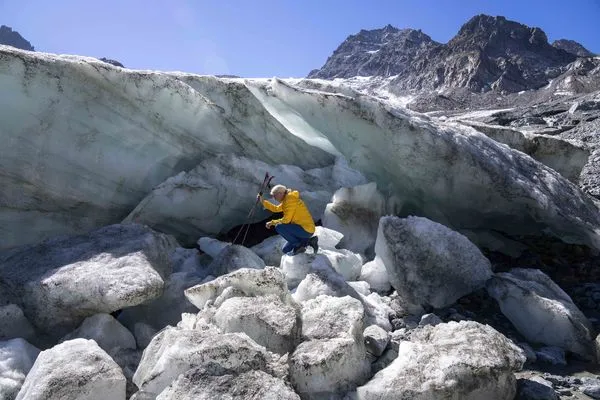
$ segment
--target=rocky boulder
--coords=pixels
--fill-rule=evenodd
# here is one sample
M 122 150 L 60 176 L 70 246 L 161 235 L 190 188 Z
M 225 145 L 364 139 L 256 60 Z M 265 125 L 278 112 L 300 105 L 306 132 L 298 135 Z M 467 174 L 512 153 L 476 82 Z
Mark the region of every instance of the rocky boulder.
M 79 400 L 100 400 L 104 399 L 125 400 L 126 396 L 126 380 L 120 367 L 93 340 L 75 339 L 60 344 L 50 349 L 40 353 L 15 400 L 42 400 L 64 398 Z
M 208 268 L 214 276 L 218 276 L 226 274 L 242 268 L 262 269 L 266 266 L 263 260 L 251 250 L 241 245 L 229 245 L 220 251 Z
M 100 313 L 109 313 L 124 308 L 137 305 L 160 296 L 163 290 L 164 282 L 171 272 L 169 255 L 178 244 L 172 237 L 154 231 L 144 226 L 131 224 L 109 226 L 84 235 L 49 239 L 37 245 L 24 246 L 0 253 L 0 289 L 11 297 L 23 310 L 25 316 L 43 332 L 55 338 L 60 338 L 74 329 L 87 317 Z
M 122 325 L 109 314 L 97 314 L 93 316 L 86 318 L 78 328 L 63 338 L 62 341 L 68 341 L 76 338 L 80 338 L 93 340 L 107 353 L 111 354 L 113 349 L 136 349 L 136 341 L 131 332 Z
M 261 270 L 255 269 L 243 268 L 205 283 L 194 286 L 185 290 L 185 295 L 190 302 L 199 309 L 203 310 L 206 305 L 221 305 L 226 299 L 237 296 L 243 296 L 252 297 L 270 295 L 276 295 L 286 302 L 290 296 L 288 291 L 283 273 L 278 268 L 272 267 L 267 267 Z
M 245 333 L 258 344 L 263 346 L 272 352 L 281 354 L 290 353 L 295 347 L 299 338 L 299 327 L 296 306 L 289 304 L 285 304 L 276 294 L 256 297 L 233 297 L 224 301 L 215 312 L 213 319 L 214 323 L 225 332 L 241 332 Z
M 198 399 L 233 399 L 238 398 L 268 400 L 300 400 L 300 398 L 282 379 L 274 377 L 262 371 L 251 371 L 240 373 L 233 371 L 224 371 L 218 374 L 211 373 L 204 368 L 195 368 L 179 376 L 173 383 L 157 396 L 155 400 L 178 400 L 191 398 Z
M 287 242 L 284 238 L 278 235 L 269 237 L 262 242 L 250 248 L 256 254 L 263 260 L 266 265 L 273 266 L 279 266 L 283 255 L 282 249 Z
M 540 343 L 563 348 L 587 359 L 595 360 L 593 329 L 589 321 L 572 301 L 568 295 L 544 273 L 539 270 L 516 268 L 507 273 L 497 273 L 488 283 L 487 288 L 489 295 L 496 299 L 502 311 L 513 324 L 518 331 L 532 343 Z
M 475 245 L 464 236 L 442 225 L 422 217 L 409 217 L 404 219 L 389 216 L 381 218 L 375 251 L 385 266 L 391 283 L 400 297 L 413 306 L 430 306 L 440 308 L 451 305 L 459 298 L 484 286 L 486 282 L 492 275 L 491 264 Z
M 391 290 L 391 286 L 387 270 L 380 257 L 376 256 L 374 260 L 366 263 L 361 267 L 361 272 L 359 280 L 368 282 L 372 290 L 382 293 L 386 293 Z
M 374 293 L 368 296 L 361 295 L 351 286 L 345 281 L 344 277 L 335 271 L 326 257 L 320 254 L 315 257 L 310 255 L 310 271 L 297 287 L 295 292 L 292 296 L 294 300 L 300 303 L 304 303 L 321 295 L 325 295 L 335 297 L 343 297 L 348 296 L 360 301 L 364 309 L 365 317 L 365 321 L 369 324 L 375 324 L 388 331 L 392 329 L 389 317 L 393 311 L 386 305 L 376 301 L 372 297 Z M 297 260 L 300 259 L 299 264 L 304 263 L 299 256 L 295 256 Z
M 364 328 L 364 309 L 361 302 L 349 296 L 341 297 L 334 297 L 321 295 L 314 299 L 308 300 L 302 304 L 301 318 L 302 322 L 302 336 L 304 340 L 317 339 L 326 339 L 340 337 L 348 337 L 360 339 Z
M 155 336 L 144 352 L 133 381 L 142 392 L 158 395 L 179 376 L 194 368 L 202 367 L 215 374 L 221 373 L 228 370 L 238 374 L 255 370 L 259 370 L 272 374 L 276 374 L 278 360 L 266 351 L 264 347 L 258 345 L 245 334 L 233 333 L 224 334 L 214 327 L 206 326 L 202 329 L 184 329 L 168 327 Z
M 178 248 L 171 256 L 174 271 L 165 281 L 163 292 L 161 296 L 145 303 L 124 309 L 118 316 L 118 320 L 134 334 L 140 348 L 144 348 L 153 334 L 168 325 L 175 325 L 180 321 L 182 313 L 192 313 L 198 310 L 184 295 L 185 290 L 202 282 L 207 276 L 209 269 L 200 265 L 198 251 L 194 249 L 188 249 Z
M 397 358 L 387 367 L 379 372 L 366 384 L 357 389 L 357 400 L 389 400 L 401 398 L 410 398 L 416 400 L 430 400 L 456 398 L 470 400 L 483 399 L 513 400 L 517 387 L 514 372 L 520 370 L 526 359 L 521 350 L 509 340 L 491 327 L 474 322 L 451 322 L 426 328 L 418 335 L 414 335 L 410 342 L 406 341 L 401 342 Z

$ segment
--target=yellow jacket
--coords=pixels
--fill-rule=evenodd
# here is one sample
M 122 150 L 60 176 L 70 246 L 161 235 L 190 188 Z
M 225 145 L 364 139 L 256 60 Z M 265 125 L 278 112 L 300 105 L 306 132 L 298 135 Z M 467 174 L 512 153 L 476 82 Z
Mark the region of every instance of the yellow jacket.
M 311 234 L 315 232 L 315 225 L 312 217 L 308 209 L 300 197 L 300 193 L 297 191 L 288 190 L 280 205 L 275 205 L 267 200 L 263 200 L 263 207 L 272 212 L 283 212 L 283 218 L 277 219 L 272 221 L 273 225 L 291 223 L 298 224 L 306 231 Z

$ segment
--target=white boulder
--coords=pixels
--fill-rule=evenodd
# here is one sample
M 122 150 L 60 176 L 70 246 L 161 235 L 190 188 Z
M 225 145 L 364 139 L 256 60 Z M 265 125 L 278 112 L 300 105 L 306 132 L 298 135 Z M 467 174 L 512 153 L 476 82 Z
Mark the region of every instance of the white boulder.
M 381 356 L 386 348 L 390 340 L 390 336 L 388 332 L 384 330 L 380 327 L 376 325 L 371 325 L 365 329 L 363 333 L 366 348 L 369 353 L 376 357 Z
M 320 253 L 326 256 L 330 261 L 332 266 L 339 274 L 343 276 L 346 281 L 354 281 L 358 279 L 361 273 L 362 265 L 364 261 L 360 254 L 358 254 L 346 249 L 333 250 L 327 249 L 323 249 Z
M 243 268 L 205 283 L 194 286 L 185 290 L 185 295 L 191 303 L 201 311 L 208 302 L 215 303 L 218 299 L 220 295 L 226 294 L 233 289 L 237 292 L 249 297 L 273 294 L 282 296 L 282 299 L 288 299 L 289 295 L 283 273 L 278 268 L 272 267 L 267 267 L 263 269 L 255 269 Z
M 277 294 L 254 297 L 235 297 L 225 300 L 216 311 L 213 317 L 214 323 L 225 332 L 243 332 L 260 345 L 273 352 L 283 354 L 293 351 L 299 338 L 296 308 L 292 305 L 284 303 Z
M 513 324 L 518 331 L 530 342 L 557 346 L 577 354 L 584 358 L 594 360 L 594 333 L 591 324 L 566 293 L 545 274 L 538 269 L 528 269 L 516 268 L 507 273 L 498 273 L 489 282 L 487 286 L 488 293 L 497 300 L 503 313 Z
M 349 296 L 339 297 L 334 297 L 321 295 L 314 299 L 309 300 L 303 303 L 301 312 L 302 328 L 302 336 L 304 340 L 317 339 L 327 339 L 341 337 L 349 337 L 360 341 L 364 325 L 363 321 L 364 315 L 364 310 L 360 301 Z
M 361 256 L 346 249 L 320 249 L 317 257 L 311 253 L 304 253 L 292 256 L 286 255 L 282 256 L 280 265 L 286 277 L 286 280 L 290 289 L 296 288 L 301 281 L 305 278 L 308 273 L 315 269 L 319 268 L 318 266 L 321 262 L 320 257 L 325 256 L 328 260 L 328 264 L 347 281 L 355 281 L 360 276 L 363 260 Z
M 157 396 L 180 375 L 193 368 L 203 367 L 214 373 L 229 369 L 237 374 L 253 370 L 260 370 L 272 374 L 277 374 L 273 364 L 278 361 L 273 356 L 243 333 L 219 333 L 218 329 L 209 327 L 202 329 L 195 329 L 191 330 L 168 327 L 156 335 L 145 350 L 133 380 L 140 390 Z
M 375 324 L 380 326 L 387 331 L 391 330 L 390 316 L 393 311 L 377 297 L 375 297 L 376 293 L 372 293 L 368 296 L 364 296 L 360 294 L 346 282 L 343 276 L 342 276 L 333 269 L 327 257 L 320 254 L 315 257 L 311 265 L 311 272 L 301 281 L 292 297 L 297 302 L 302 303 L 322 295 L 338 297 L 350 296 L 360 301 L 364 308 L 366 322 L 370 324 Z
M 297 392 L 304 398 L 312 399 L 325 398 L 330 398 L 334 395 L 346 392 L 365 382 L 370 374 L 370 364 L 366 357 L 364 343 L 357 343 L 353 338 L 342 337 L 340 338 L 309 340 L 301 343 L 290 357 L 290 378 Z
M 302 330 L 302 336 L 305 341 L 299 345 L 290 357 L 290 377 L 297 391 L 305 398 L 323 398 L 352 389 L 366 380 L 370 371 L 370 363 L 368 362 L 362 334 L 364 327 L 364 310 L 360 301 L 349 296 L 340 297 L 320 296 L 303 303 L 301 312 Z
M 239 399 L 274 400 L 300 400 L 300 398 L 282 379 L 274 377 L 262 371 L 251 371 L 240 373 L 229 371 L 215 375 L 210 373 L 205 368 L 195 368 L 179 376 L 173 383 L 157 396 L 155 400 L 181 400 L 185 399 L 208 400 L 216 399 L 229 400 Z
M 371 289 L 380 293 L 387 293 L 391 290 L 391 286 L 387 270 L 380 257 L 376 256 L 374 260 L 366 263 L 361 267 L 360 280 L 368 282 Z
M 219 252 L 208 267 L 213 275 L 218 276 L 229 273 L 242 268 L 262 269 L 266 266 L 263 260 L 251 250 L 241 245 L 229 245 Z
M 11 400 L 15 398 L 20 390 L 40 351 L 25 340 L 20 338 L 4 341 L 0 341 L 0 400 Z
M 328 284 L 327 280 L 314 273 L 309 273 L 300 283 L 292 295 L 292 297 L 296 302 L 301 303 L 317 297 L 321 295 L 334 296 L 340 296 L 345 294 L 340 292 L 332 285 Z M 350 287 L 355 293 L 357 291 L 350 286 Z
M 375 251 L 385 266 L 392 286 L 397 290 L 399 297 L 415 307 L 428 305 L 439 308 L 451 305 L 459 298 L 484 286 L 486 281 L 492 276 L 491 264 L 478 248 L 464 236 L 440 224 L 421 217 L 400 218 L 388 216 L 381 218 Z
M 193 313 L 198 312 L 196 308 L 184 295 L 185 290 L 202 282 L 206 275 L 206 271 L 198 272 L 182 272 L 173 272 L 165 281 L 164 289 L 162 295 L 157 298 L 140 305 L 124 309 L 118 316 L 118 320 L 130 330 L 138 340 L 138 343 L 148 343 L 145 339 L 145 330 L 141 324 L 151 328 L 153 334 L 157 331 L 168 325 L 176 325 L 181 318 L 181 314 L 186 313 Z
M 332 229 L 322 226 L 316 226 L 314 235 L 318 237 L 318 243 L 320 248 L 331 249 L 335 249 L 342 239 L 345 236 L 341 233 Z
M 111 354 L 112 350 L 117 348 L 126 349 L 136 349 L 136 341 L 132 333 L 109 314 L 96 314 L 96 315 L 86 318 L 80 326 L 74 331 L 67 335 L 61 341 L 68 341 L 76 338 L 89 339 L 93 339 L 102 349 Z
M 40 353 L 15 400 L 38 400 L 61 399 L 86 400 L 102 400 L 106 399 L 125 400 L 126 396 L 126 379 L 120 367 L 93 340 L 77 339 L 64 342 Z
M 60 338 L 74 329 L 87 317 L 100 313 L 107 313 L 146 302 L 161 295 L 166 277 L 172 272 L 169 256 L 177 244 L 172 237 L 156 232 L 144 226 L 132 224 L 128 225 L 111 225 L 84 235 L 51 239 L 36 245 L 19 247 L 0 255 L 0 291 L 6 291 L 21 308 L 27 317 L 37 328 L 55 338 Z
M 516 393 L 516 379 L 513 372 L 520 370 L 525 360 L 521 350 L 508 339 L 487 325 L 464 321 L 459 323 L 453 322 L 425 328 L 419 335 L 413 335 L 411 341 L 401 341 L 397 358 L 388 366 L 379 372 L 366 384 L 357 389 L 357 400 L 392 400 L 400 398 L 409 398 L 413 400 L 459 399 L 472 400 L 486 399 L 495 400 L 512 400 Z
M 312 265 L 318 258 L 311 254 L 306 253 L 302 253 L 294 256 L 284 255 L 281 258 L 280 266 L 286 280 L 287 286 L 290 290 L 297 288 L 300 283 L 314 269 Z
M 282 247 L 288 242 L 284 238 L 279 235 L 269 237 L 262 242 L 250 248 L 250 249 L 262 259 L 266 265 L 271 266 L 279 266 L 283 255 Z

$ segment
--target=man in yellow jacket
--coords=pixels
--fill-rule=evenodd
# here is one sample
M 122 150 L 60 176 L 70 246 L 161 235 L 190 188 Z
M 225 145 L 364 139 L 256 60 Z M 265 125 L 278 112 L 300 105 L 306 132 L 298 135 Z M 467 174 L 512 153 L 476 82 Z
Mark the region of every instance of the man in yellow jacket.
M 276 231 L 288 242 L 282 249 L 284 254 L 296 255 L 305 251 L 308 244 L 312 247 L 315 254 L 318 252 L 318 238 L 313 235 L 315 231 L 315 225 L 312 217 L 308 209 L 300 197 L 300 192 L 289 189 L 282 185 L 275 185 L 270 192 L 274 199 L 279 202 L 278 206 L 266 200 L 265 201 L 259 193 L 259 197 L 263 204 L 264 208 L 272 212 L 283 212 L 283 217 L 266 223 L 267 228 L 275 227 Z

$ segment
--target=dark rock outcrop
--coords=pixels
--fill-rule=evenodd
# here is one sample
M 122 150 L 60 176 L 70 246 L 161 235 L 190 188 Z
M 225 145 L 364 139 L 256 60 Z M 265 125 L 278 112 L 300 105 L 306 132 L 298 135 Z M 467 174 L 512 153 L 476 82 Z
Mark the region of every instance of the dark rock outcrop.
M 10 27 L 3 25 L 0 28 L 0 44 L 8 45 L 14 47 L 25 50 L 30 51 L 34 51 L 34 47 L 32 46 L 30 42 L 23 38 L 17 31 L 13 31 Z
M 125 68 L 123 64 L 118 61 L 112 59 L 108 59 L 108 58 L 103 57 L 99 59 L 104 62 L 118 67 Z

